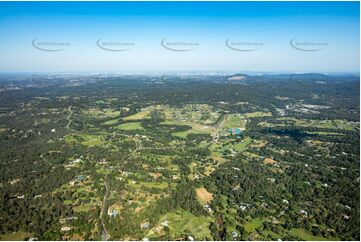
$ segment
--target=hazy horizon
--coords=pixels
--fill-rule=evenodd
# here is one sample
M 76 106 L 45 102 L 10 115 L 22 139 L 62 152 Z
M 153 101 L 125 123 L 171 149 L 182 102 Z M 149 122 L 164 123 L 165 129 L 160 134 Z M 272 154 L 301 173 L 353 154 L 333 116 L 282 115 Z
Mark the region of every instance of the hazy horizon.
M 0 61 L 0 72 L 62 73 L 67 72 L 188 72 L 294 73 L 359 73 L 360 58 L 359 39 L 359 2 L 132 2 L 0 2 L 0 33 L 3 37 L 0 41 L 0 50 L 2 54 Z

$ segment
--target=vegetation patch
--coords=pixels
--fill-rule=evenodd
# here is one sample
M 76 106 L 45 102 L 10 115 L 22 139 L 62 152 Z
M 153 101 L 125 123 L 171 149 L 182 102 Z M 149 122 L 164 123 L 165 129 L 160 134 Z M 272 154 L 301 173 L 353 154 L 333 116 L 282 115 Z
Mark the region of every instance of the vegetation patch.
M 243 115 L 237 114 L 233 114 L 231 115 L 226 115 L 225 119 L 224 128 L 225 129 L 236 128 L 245 129 L 247 122 Z
M 148 119 L 149 117 L 149 113 L 150 115 L 151 110 L 145 110 L 141 111 L 135 114 L 128 116 L 122 119 L 127 121 L 131 120 L 135 120 Z
M 209 225 L 212 220 L 212 217 L 198 216 L 194 215 L 188 211 L 182 210 L 176 210 L 176 211 L 168 213 L 161 218 L 159 223 L 166 221 L 168 222 L 168 226 L 171 237 L 176 239 L 181 237 L 187 234 L 190 235 L 197 240 L 209 240 L 212 238 L 211 233 L 209 229 Z M 160 231 L 164 231 L 160 225 L 156 226 L 161 229 L 154 229 L 150 232 L 149 236 L 154 235 L 156 230 Z
M 142 130 L 144 129 L 140 122 L 131 122 L 129 123 L 124 123 L 117 126 L 115 126 L 119 129 L 124 130 Z
M 263 160 L 263 164 L 274 164 L 278 162 L 270 158 L 266 158 Z
M 255 231 L 257 228 L 261 227 L 263 223 L 263 219 L 259 218 L 255 218 L 250 221 L 244 224 L 244 228 L 246 232 L 250 233 Z
M 102 135 L 84 134 L 70 134 L 65 136 L 64 135 L 64 140 L 68 143 L 70 144 L 79 143 L 85 146 L 91 147 L 96 146 L 103 144 L 103 137 Z
M 103 125 L 112 125 L 117 123 L 118 121 L 118 119 L 113 119 L 109 120 L 103 123 Z
M 202 187 L 200 188 L 196 188 L 196 193 L 200 200 L 204 202 L 204 203 L 208 203 L 212 201 L 213 197 L 213 194 L 207 191 L 206 188 Z
M 247 118 L 251 118 L 266 117 L 271 117 L 272 115 L 272 113 L 270 112 L 254 112 L 250 113 L 246 113 L 243 115 Z
M 32 233 L 25 232 L 21 231 L 17 231 L 19 232 L 16 232 L 5 234 L 0 235 L 0 240 L 5 241 L 22 241 L 24 240 L 32 237 Z
M 305 230 L 307 229 L 299 228 L 294 228 L 290 230 L 290 235 L 300 238 L 301 240 L 310 241 L 333 241 L 338 240 L 340 239 L 334 238 L 328 238 L 321 236 L 316 236 L 312 234 L 312 232 Z

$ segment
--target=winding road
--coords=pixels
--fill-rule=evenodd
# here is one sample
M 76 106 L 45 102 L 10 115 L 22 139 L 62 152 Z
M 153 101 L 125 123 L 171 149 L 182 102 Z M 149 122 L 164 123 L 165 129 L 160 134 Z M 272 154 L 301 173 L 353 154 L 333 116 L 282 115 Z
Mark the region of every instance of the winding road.
M 72 105 L 71 107 L 70 105 L 68 109 L 70 113 L 66 118 L 68 120 L 68 124 L 66 126 L 67 129 L 72 130 L 70 127 L 70 125 L 72 121 L 71 119 L 70 119 L 73 113 L 73 110 L 71 110 Z
M 103 218 L 107 211 L 106 211 L 107 209 L 106 202 L 109 196 L 109 186 L 107 181 L 107 177 L 104 178 L 106 179 L 104 179 L 106 191 L 103 200 L 103 204 L 102 209 L 100 215 L 100 221 L 102 228 L 102 233 L 101 238 L 102 236 L 102 241 L 108 241 L 110 238 L 110 236 L 105 226 L 105 224 L 103 220 Z
M 226 120 L 226 115 L 224 115 L 222 119 L 218 125 L 216 131 L 212 134 L 212 138 L 213 136 L 211 143 L 209 144 L 216 143 L 217 143 L 219 138 L 219 133 L 223 128 L 224 124 Z

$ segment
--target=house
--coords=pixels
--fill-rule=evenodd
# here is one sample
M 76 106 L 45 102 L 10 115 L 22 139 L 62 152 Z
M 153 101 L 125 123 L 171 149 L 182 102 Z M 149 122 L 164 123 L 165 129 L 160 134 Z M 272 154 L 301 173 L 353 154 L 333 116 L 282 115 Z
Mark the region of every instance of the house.
M 306 211 L 302 209 L 298 212 L 301 214 L 307 217 L 308 214 L 307 211 Z
M 212 211 L 211 207 L 207 204 L 205 205 L 204 206 L 204 207 L 207 211 L 211 213 Z
M 242 210 L 240 211 L 246 211 L 247 207 L 243 205 L 241 205 L 238 207 Z
M 241 211 L 245 211 L 252 205 L 245 203 L 240 203 L 239 207 Z
M 189 242 L 190 241 L 194 241 L 194 239 L 190 234 L 188 237 Z
M 262 208 L 267 208 L 268 207 L 268 203 L 264 202 L 261 202 L 263 203 L 259 206 Z
M 165 221 L 161 222 L 161 225 L 164 227 L 168 227 L 169 225 L 169 221 L 167 220 L 163 220 Z
M 59 222 L 62 224 L 66 223 L 68 221 L 77 220 L 77 217 L 75 216 L 70 216 L 72 217 L 68 217 L 60 219 Z
M 148 229 L 150 225 L 149 222 L 146 222 L 141 224 L 141 229 Z
M 74 160 L 73 163 L 80 163 L 82 161 L 80 160 L 82 159 L 78 158 Z
M 75 178 L 76 180 L 80 182 L 84 180 L 85 180 L 85 176 L 83 175 L 77 175 Z
M 243 133 L 242 132 L 240 128 L 230 128 L 228 131 L 231 135 L 235 136 L 239 136 Z
M 66 231 L 70 231 L 71 229 L 71 227 L 65 226 L 64 225 L 61 229 L 61 231 L 66 232 Z
M 20 179 L 12 179 L 14 180 L 10 181 L 10 184 L 13 185 L 20 181 Z
M 235 231 L 234 231 L 231 233 L 232 237 L 233 238 L 237 238 L 238 237 L 238 233 Z
M 118 213 L 119 212 L 114 209 L 108 209 L 107 215 L 108 214 L 111 218 L 115 218 L 117 215 Z

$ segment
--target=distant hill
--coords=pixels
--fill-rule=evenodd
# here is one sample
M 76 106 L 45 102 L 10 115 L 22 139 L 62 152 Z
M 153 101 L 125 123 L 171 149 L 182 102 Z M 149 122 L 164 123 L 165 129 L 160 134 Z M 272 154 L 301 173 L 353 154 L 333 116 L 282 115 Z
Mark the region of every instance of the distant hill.
M 239 73 L 235 74 L 224 76 L 226 82 L 230 82 L 235 83 L 240 82 L 244 83 L 245 82 L 251 83 L 249 82 L 268 81 L 318 81 L 322 82 L 331 81 L 358 80 L 359 80 L 359 76 L 345 75 L 329 75 L 318 73 L 313 73 L 291 74 L 271 74 L 255 75 L 251 75 Z

